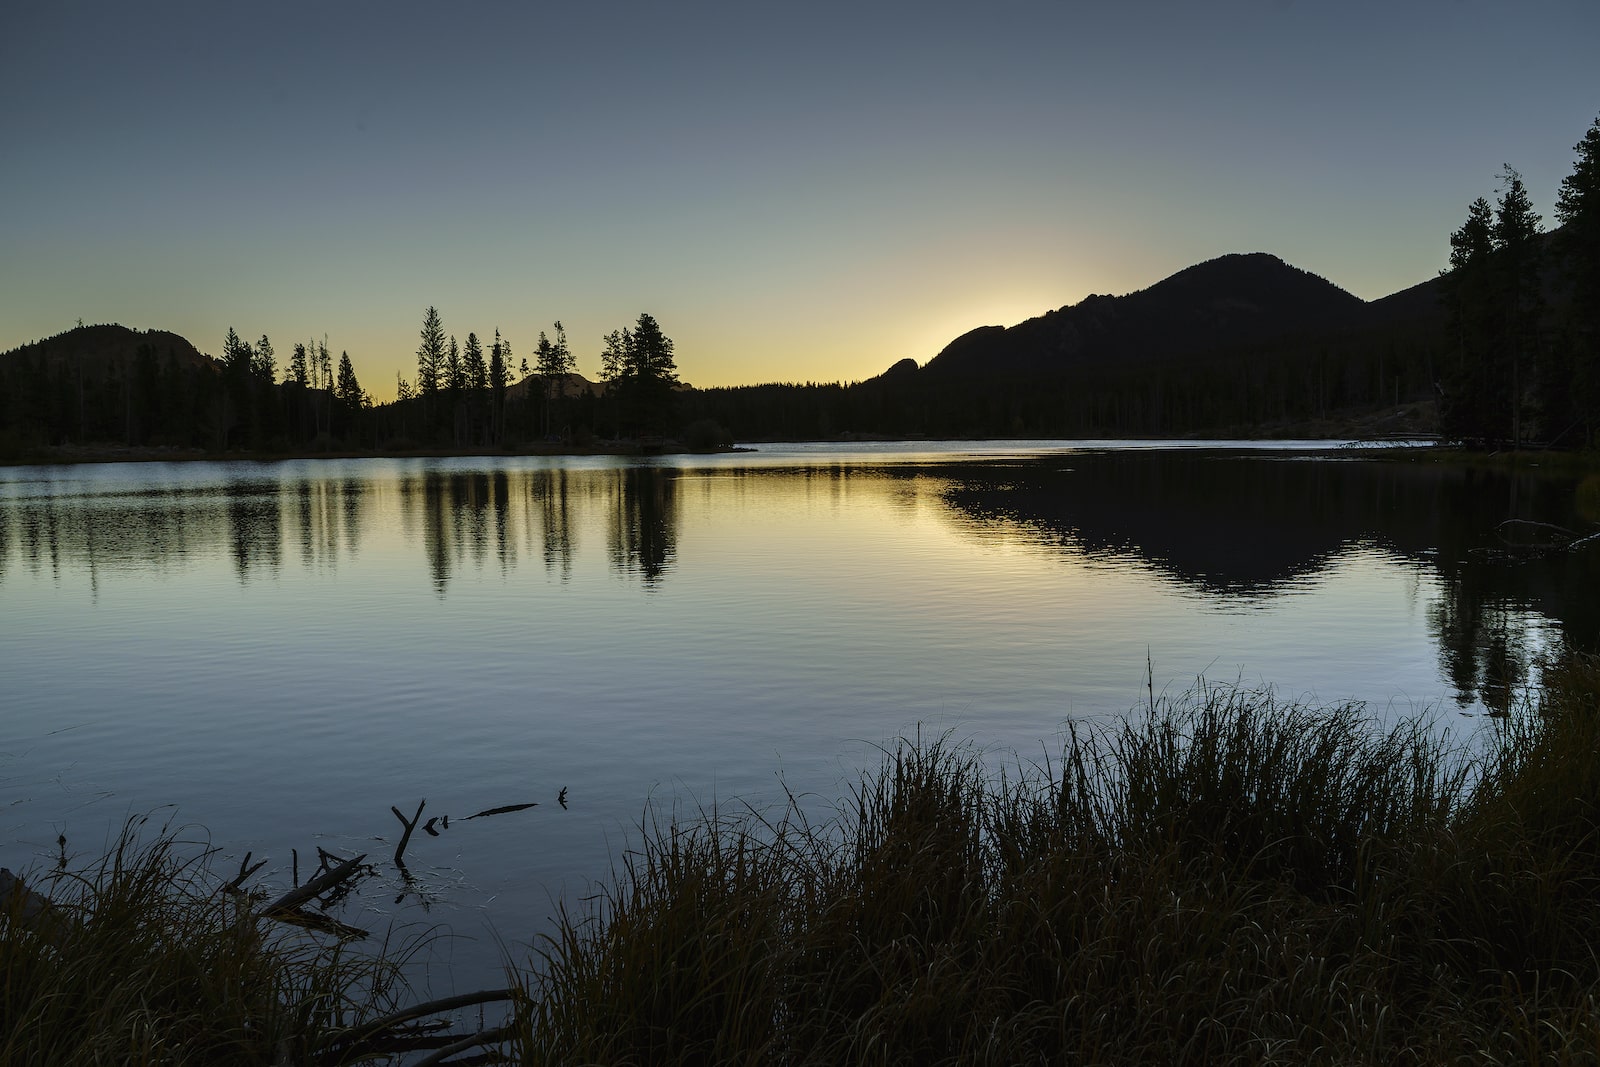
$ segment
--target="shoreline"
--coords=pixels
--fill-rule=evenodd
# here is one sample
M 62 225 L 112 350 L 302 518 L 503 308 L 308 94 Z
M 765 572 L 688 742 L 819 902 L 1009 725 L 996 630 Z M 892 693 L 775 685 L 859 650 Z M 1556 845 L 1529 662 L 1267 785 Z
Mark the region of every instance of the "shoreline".
M 1215 440 L 1219 442 L 1303 440 L 1347 447 L 1352 440 L 1381 449 L 1400 444 L 1444 446 L 1435 438 L 1423 435 L 1362 439 L 1358 434 L 1298 437 L 1275 434 L 1263 435 L 1182 436 L 1123 438 L 1069 438 L 999 437 L 939 438 L 870 434 L 849 434 L 825 438 L 760 439 L 714 449 L 691 449 L 672 439 L 657 443 L 629 440 L 598 442 L 585 446 L 566 444 L 542 444 L 495 448 L 458 448 L 354 449 L 259 451 L 238 450 L 225 452 L 169 446 L 71 445 L 38 448 L 19 456 L 0 457 L 0 467 L 63 466 L 103 463 L 278 462 L 315 459 L 524 457 L 529 456 L 607 456 L 630 457 L 673 455 L 717 455 L 759 452 L 763 445 L 782 443 L 855 445 L 860 444 L 971 442 L 998 443 L 1056 440 L 1061 442 L 1122 440 L 1188 442 Z
M 293 450 L 275 451 L 212 451 L 199 448 L 74 445 L 39 448 L 19 457 L 0 457 L 0 467 L 63 466 L 105 463 L 276 462 L 322 459 L 334 460 L 378 458 L 459 458 L 537 456 L 642 456 L 696 454 L 709 455 L 756 451 L 750 447 L 727 447 L 707 451 L 690 449 L 673 440 L 654 444 L 625 440 L 583 446 L 554 444 L 495 448 L 441 448 Z

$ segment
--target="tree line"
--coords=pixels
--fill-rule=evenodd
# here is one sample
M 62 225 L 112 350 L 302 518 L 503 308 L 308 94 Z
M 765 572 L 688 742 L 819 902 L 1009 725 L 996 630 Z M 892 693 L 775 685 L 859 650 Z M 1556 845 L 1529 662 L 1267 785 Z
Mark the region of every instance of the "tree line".
M 1403 404 L 1428 395 L 1440 352 L 1438 340 L 1426 325 L 1398 324 L 1380 331 L 1346 335 L 1312 333 L 1256 347 L 1132 368 L 1111 363 L 1046 373 L 957 377 L 898 370 L 864 382 L 779 384 L 694 390 L 680 399 L 684 419 L 721 425 L 740 441 L 830 438 L 851 434 L 943 438 L 1072 438 L 1252 434 L 1268 429 L 1335 418 L 1348 409 Z
M 398 376 L 396 401 L 388 406 L 404 437 L 422 443 L 458 446 L 495 446 L 536 441 L 572 443 L 598 436 L 649 438 L 676 433 L 675 410 L 679 386 L 674 343 L 651 314 L 642 313 L 633 325 L 603 336 L 597 390 L 577 374 L 576 361 L 560 320 L 553 322 L 554 338 L 542 330 L 533 349 L 533 364 L 524 356 L 516 367 L 520 377 L 513 385 L 511 344 L 497 329 L 487 352 L 475 332 L 469 332 L 463 345 L 445 331 L 440 313 L 433 305 L 426 309 L 419 335 L 415 381 Z
M 1470 203 L 1464 224 L 1451 234 L 1449 264 L 1442 277 L 1449 320 L 1449 350 L 1439 384 L 1441 430 L 1448 439 L 1480 447 L 1522 447 L 1530 442 L 1567 448 L 1594 445 L 1600 417 L 1600 122 L 1599 118 L 1576 147 L 1576 167 L 1560 184 L 1555 210 L 1560 229 L 1545 235 L 1520 174 L 1507 164 L 1494 205 L 1482 196 Z
M 952 378 L 899 366 L 873 379 L 852 383 L 789 383 L 693 390 L 678 381 L 674 344 L 649 313 L 601 338 L 597 385 L 577 376 L 575 356 L 559 319 L 519 361 L 498 328 L 487 342 L 472 331 L 459 343 L 432 305 L 422 315 L 414 380 L 397 374 L 397 400 L 380 405 L 362 388 L 347 351 L 335 362 L 325 339 L 296 343 L 283 369 L 269 337 L 246 343 L 230 328 L 221 358 L 196 364 L 151 343 L 97 377 L 78 363 L 27 356 L 0 366 L 0 442 L 118 441 L 266 451 L 312 448 L 500 448 L 547 442 L 678 437 L 695 448 L 746 440 L 829 438 L 853 434 L 942 437 L 1073 437 L 1256 433 L 1275 426 L 1301 427 L 1354 411 L 1437 404 L 1439 429 L 1447 439 L 1475 446 L 1593 446 L 1600 431 L 1600 123 L 1599 118 L 1576 147 L 1576 167 L 1561 183 L 1555 209 L 1560 228 L 1545 234 L 1520 174 L 1507 165 L 1494 203 L 1478 197 L 1450 239 L 1449 261 L 1436 286 L 1443 307 L 1427 302 L 1387 321 L 1342 331 L 1317 328 L 1252 346 L 1138 365 L 1107 361 L 1070 369 Z
M 415 384 L 398 375 L 396 401 L 378 405 L 361 384 L 347 350 L 335 360 L 326 338 L 296 343 L 281 367 L 276 346 L 266 334 L 251 343 L 230 326 L 219 357 L 203 356 L 176 335 L 127 331 L 120 327 L 85 327 L 17 350 L 0 363 L 0 453 L 21 453 L 33 446 L 84 444 L 263 452 L 516 446 L 545 441 L 582 442 L 597 436 L 661 437 L 679 432 L 674 412 L 679 389 L 674 344 L 651 314 L 602 337 L 598 390 L 576 374 L 576 360 L 559 320 L 552 336 L 541 331 L 532 353 L 513 369 L 511 344 L 497 329 L 487 346 L 471 331 L 463 344 L 445 333 L 437 308 L 427 308 L 421 329 Z

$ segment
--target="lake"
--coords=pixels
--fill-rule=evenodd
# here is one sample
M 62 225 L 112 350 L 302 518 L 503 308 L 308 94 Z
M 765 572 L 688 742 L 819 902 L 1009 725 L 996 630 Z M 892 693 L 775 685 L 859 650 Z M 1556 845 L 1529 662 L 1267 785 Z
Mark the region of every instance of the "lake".
M 271 861 L 258 878 L 286 889 L 296 848 L 304 875 L 318 848 L 370 852 L 380 868 L 341 909 L 342 919 L 382 931 L 391 921 L 436 927 L 427 981 L 436 992 L 495 984 L 502 951 L 519 958 L 561 900 L 576 901 L 625 851 L 649 805 L 664 815 L 773 806 L 790 790 L 821 812 L 899 736 L 947 734 L 981 748 L 993 763 L 1048 758 L 1069 719 L 1116 719 L 1157 691 L 1181 692 L 1197 679 L 1271 686 L 1289 700 L 1363 702 L 1380 721 L 1422 715 L 1467 736 L 1536 676 L 1538 655 L 1565 642 L 1592 649 L 1600 632 L 1598 553 L 1507 553 L 1497 526 L 1510 518 L 1592 529 L 1596 487 L 1535 468 L 1517 472 L 1362 458 L 1348 450 L 1300 445 L 1012 444 L 778 445 L 722 456 L 327 460 L 0 468 L 0 865 L 27 867 L 99 854 L 129 815 L 151 813 L 210 840 L 230 874 L 247 850 Z M 390 805 L 410 815 L 423 798 L 435 833 L 412 837 L 405 878 L 387 861 L 401 830 Z M 479 810 L 531 803 L 538 806 L 468 821 Z

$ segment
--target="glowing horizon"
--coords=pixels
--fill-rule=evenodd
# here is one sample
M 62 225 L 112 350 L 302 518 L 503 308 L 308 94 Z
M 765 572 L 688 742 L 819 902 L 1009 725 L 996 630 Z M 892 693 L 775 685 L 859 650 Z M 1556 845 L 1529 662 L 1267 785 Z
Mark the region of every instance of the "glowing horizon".
M 313 336 L 350 355 L 365 389 L 392 399 L 397 372 L 411 380 L 423 308 L 435 305 L 456 337 L 502 330 L 519 360 L 559 318 L 583 373 L 594 377 L 602 335 L 649 311 L 676 342 L 681 377 L 699 386 L 864 379 L 909 356 L 923 364 L 956 336 L 980 325 L 1008 325 L 1099 293 L 1129 293 L 1219 254 L 1265 250 L 1369 300 L 1433 277 L 1472 198 L 1492 195 L 1502 163 L 1520 168 L 1546 225 L 1576 144 L 1600 112 L 1600 71 L 1587 55 L 1600 13 L 1588 0 L 1556 0 L 1524 12 L 1529 27 L 1561 25 L 1561 34 L 1484 35 L 1480 4 L 1319 8 L 1240 1 L 1206 8 L 1021 4 L 986 12 L 939 5 L 809 8 L 803 17 L 730 5 L 681 12 L 622 2 L 579 10 L 470 9 L 442 22 L 423 4 L 289 5 L 255 12 L 182 4 L 151 13 L 106 3 L 20 10 L 0 47 L 0 142 L 8 145 L 0 219 L 0 351 L 62 332 L 79 319 L 174 331 L 215 354 L 229 326 L 251 341 L 267 333 L 283 362 L 294 343 Z

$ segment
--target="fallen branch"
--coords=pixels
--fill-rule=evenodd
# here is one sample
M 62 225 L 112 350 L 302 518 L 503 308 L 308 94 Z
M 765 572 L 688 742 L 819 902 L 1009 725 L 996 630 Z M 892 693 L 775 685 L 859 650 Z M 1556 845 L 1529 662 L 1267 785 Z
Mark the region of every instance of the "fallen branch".
M 536 806 L 537 802 L 526 803 L 503 806 L 484 810 L 467 817 L 466 820 L 524 810 Z
M 358 872 L 359 866 L 366 857 L 365 853 L 351 859 L 343 861 L 299 887 L 288 892 L 270 904 L 263 910 L 263 914 L 292 911 L 301 905 L 331 889 Z
M 359 1047 L 364 1049 L 384 1037 L 386 1033 L 423 1017 L 478 1005 L 511 1000 L 516 997 L 516 989 L 505 988 L 457 995 L 414 1005 L 366 1023 L 360 1024 L 324 1039 L 316 1050 L 319 1055 L 344 1056 Z
M 432 1067 L 441 1063 L 447 1058 L 473 1047 L 503 1040 L 513 1034 L 513 1026 L 502 1026 L 474 1034 L 442 1048 L 416 1063 L 415 1067 Z
M 323 914 L 308 911 L 303 908 L 273 911 L 269 916 L 275 920 L 304 928 L 334 935 L 342 941 L 366 939 L 371 934 L 366 929 L 347 924 Z
M 404 831 L 394 853 L 394 860 L 397 865 L 403 866 L 403 854 L 411 836 L 417 825 L 425 805 L 425 797 L 419 804 L 415 815 L 409 821 L 397 807 L 391 806 L 391 810 L 404 827 Z
M 224 888 L 230 891 L 242 891 L 243 883 L 252 875 L 261 869 L 268 861 L 264 859 L 251 866 L 250 861 L 253 853 L 248 851 L 241 862 L 238 875 Z
M 514 999 L 518 991 L 512 988 L 502 988 L 455 995 L 417 1004 L 352 1028 L 324 1043 L 331 1044 L 352 1040 L 378 1033 L 386 1029 L 430 1015 L 456 1010 L 462 1008 Z
M 1600 542 L 1600 532 L 1585 534 L 1555 524 L 1523 519 L 1507 519 L 1496 525 L 1495 533 L 1508 553 L 1523 555 L 1541 555 L 1552 552 L 1574 551 Z M 1521 531 L 1538 536 L 1516 539 L 1507 535 Z
M 1566 546 L 1581 536 L 1575 531 L 1555 524 L 1525 519 L 1507 519 L 1497 525 L 1496 533 L 1504 544 L 1519 548 L 1542 548 L 1552 546 Z M 1535 541 L 1531 539 L 1514 540 L 1508 535 L 1520 532 L 1527 534 L 1539 534 L 1542 540 Z

